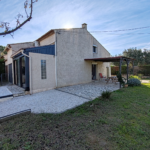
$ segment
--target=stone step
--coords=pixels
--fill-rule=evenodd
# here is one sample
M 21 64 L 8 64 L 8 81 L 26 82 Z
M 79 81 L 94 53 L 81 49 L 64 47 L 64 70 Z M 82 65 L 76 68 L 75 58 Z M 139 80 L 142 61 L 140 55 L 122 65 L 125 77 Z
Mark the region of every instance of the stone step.
M 13 98 L 13 95 L 8 95 L 10 96 L 0 97 L 0 103 L 5 101 L 10 100 Z
M 13 97 L 25 96 L 27 94 L 23 93 L 17 93 L 19 94 L 14 94 Z

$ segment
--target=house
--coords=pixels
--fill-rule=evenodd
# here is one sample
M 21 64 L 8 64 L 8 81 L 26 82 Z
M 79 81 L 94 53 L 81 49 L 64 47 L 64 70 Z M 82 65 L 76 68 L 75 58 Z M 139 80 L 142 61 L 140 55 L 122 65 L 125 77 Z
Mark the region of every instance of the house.
M 98 58 L 103 58 L 111 56 L 109 52 L 88 32 L 87 28 L 87 24 L 82 24 L 82 28 L 60 29 L 53 29 L 49 31 L 43 35 L 34 42 L 26 43 L 26 45 L 21 45 L 24 43 L 16 44 L 12 44 L 8 44 L 5 50 L 7 52 L 5 64 L 8 68 L 9 72 L 10 72 L 12 68 L 12 83 L 24 88 L 32 93 L 34 93 L 51 89 L 78 84 L 87 83 L 91 82 L 93 80 L 99 79 L 99 73 L 101 73 L 107 77 L 111 75 L 110 66 L 110 62 L 97 62 L 91 59 Z M 14 45 L 17 47 L 14 49 Z
M 8 81 L 12 83 L 13 83 L 13 72 L 14 74 L 12 65 L 13 63 L 13 59 L 11 57 L 12 53 L 13 54 L 21 48 L 29 47 L 33 47 L 34 46 L 34 42 L 25 42 L 27 43 L 22 43 L 8 44 L 7 45 L 4 50 L 3 52 L 8 52 L 6 53 L 8 54 L 4 55 L 5 65 L 5 72 L 8 76 Z

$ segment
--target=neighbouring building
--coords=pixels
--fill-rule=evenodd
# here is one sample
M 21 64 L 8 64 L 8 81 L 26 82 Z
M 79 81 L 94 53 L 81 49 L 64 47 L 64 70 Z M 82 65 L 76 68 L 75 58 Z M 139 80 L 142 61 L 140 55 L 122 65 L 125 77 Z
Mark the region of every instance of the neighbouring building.
M 93 80 L 99 79 L 99 73 L 104 74 L 102 75 L 107 77 L 111 75 L 110 66 L 109 62 L 99 62 L 94 61 L 94 58 L 103 58 L 111 56 L 109 52 L 88 32 L 87 28 L 87 24 L 82 24 L 82 28 L 62 29 L 53 29 L 49 31 L 34 42 L 14 44 L 8 44 L 5 50 L 8 53 L 5 57 L 5 64 L 9 71 L 9 76 L 12 72 L 12 79 L 10 82 L 24 88 L 32 93 L 43 91 L 60 87 L 91 82 Z
M 7 44 L 7 45 L 4 50 L 4 52 L 8 52 L 7 53 L 4 57 L 5 63 L 5 72 L 8 76 L 8 81 L 12 83 L 14 83 L 13 81 L 14 77 L 13 75 L 14 71 L 13 73 L 13 68 L 12 63 L 13 65 L 13 59 L 11 58 L 11 54 L 12 55 L 17 51 L 22 48 L 29 47 L 34 47 L 34 42 L 26 42 L 24 43 L 19 43 L 11 44 Z

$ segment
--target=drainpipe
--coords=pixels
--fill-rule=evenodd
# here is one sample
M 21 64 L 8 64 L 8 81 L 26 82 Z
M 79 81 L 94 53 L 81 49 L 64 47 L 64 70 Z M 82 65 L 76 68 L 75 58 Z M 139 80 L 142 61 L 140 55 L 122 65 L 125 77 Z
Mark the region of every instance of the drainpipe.
M 57 89 L 57 31 L 55 31 L 55 77 L 56 87 Z
M 30 66 L 29 64 L 30 68 L 30 95 L 32 95 L 32 80 L 31 67 L 31 57 L 27 55 L 24 53 L 23 54 L 23 50 L 20 52 L 25 56 L 29 58 L 29 60 Z

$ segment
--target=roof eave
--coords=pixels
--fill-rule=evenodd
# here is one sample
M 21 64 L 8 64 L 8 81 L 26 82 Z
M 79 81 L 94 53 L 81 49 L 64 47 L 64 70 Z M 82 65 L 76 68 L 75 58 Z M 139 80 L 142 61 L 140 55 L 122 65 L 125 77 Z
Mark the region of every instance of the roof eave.
M 12 58 L 24 50 L 25 49 L 21 49 L 15 53 L 11 55 L 11 59 Z
M 36 40 L 36 41 L 40 42 L 38 41 L 41 41 L 41 39 L 45 38 L 47 35 L 53 32 L 54 34 L 54 31 L 56 30 L 52 29 L 46 33 Z

